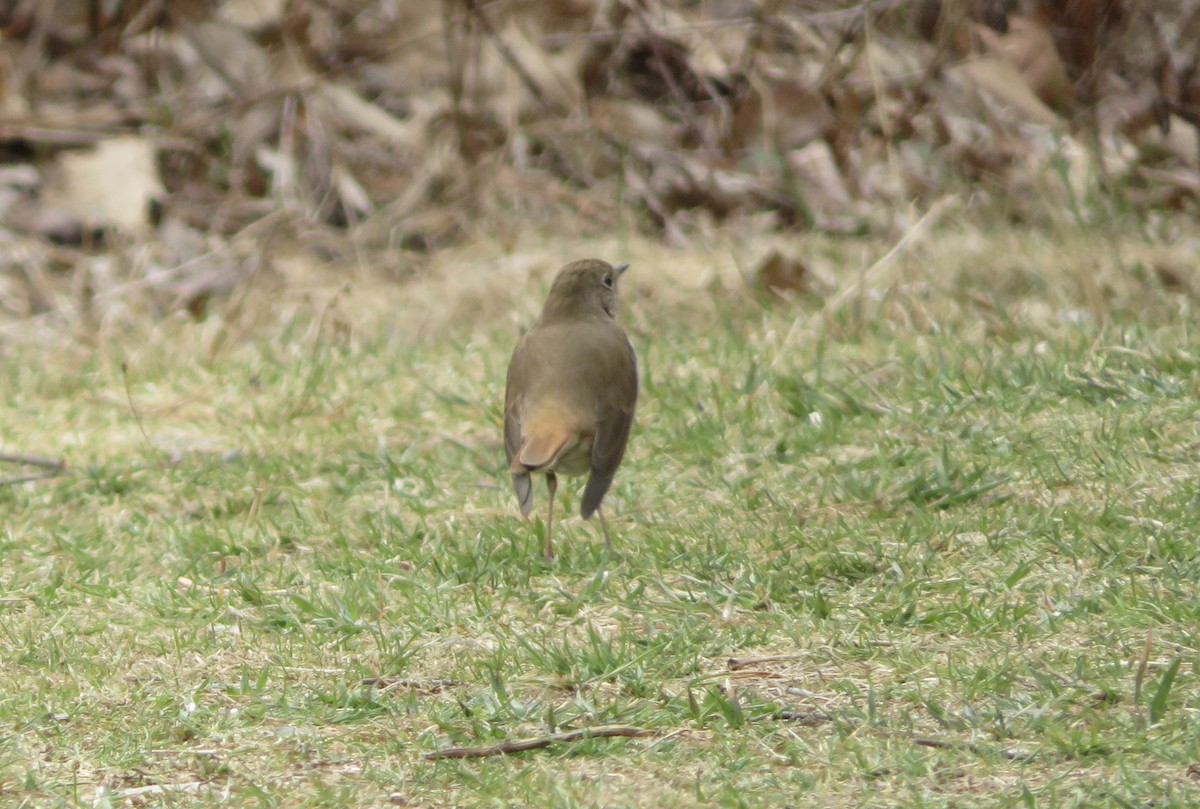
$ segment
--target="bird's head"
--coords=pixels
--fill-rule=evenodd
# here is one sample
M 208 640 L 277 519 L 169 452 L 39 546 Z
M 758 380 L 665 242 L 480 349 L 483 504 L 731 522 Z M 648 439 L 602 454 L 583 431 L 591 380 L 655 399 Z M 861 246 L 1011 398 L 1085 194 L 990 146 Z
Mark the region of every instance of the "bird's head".
M 615 319 L 618 303 L 617 282 L 629 264 L 612 265 L 599 259 L 586 259 L 571 263 L 562 268 L 556 277 L 546 301 L 542 315 L 563 313 L 596 314 L 602 311 Z

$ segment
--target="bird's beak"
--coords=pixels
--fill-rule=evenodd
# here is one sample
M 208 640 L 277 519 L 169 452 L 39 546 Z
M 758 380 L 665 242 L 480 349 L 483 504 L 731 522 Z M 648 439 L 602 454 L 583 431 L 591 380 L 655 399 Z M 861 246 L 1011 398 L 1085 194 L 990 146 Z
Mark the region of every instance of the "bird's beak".
M 613 270 L 617 273 L 618 277 L 626 270 L 631 266 L 627 263 L 622 263 L 613 267 Z

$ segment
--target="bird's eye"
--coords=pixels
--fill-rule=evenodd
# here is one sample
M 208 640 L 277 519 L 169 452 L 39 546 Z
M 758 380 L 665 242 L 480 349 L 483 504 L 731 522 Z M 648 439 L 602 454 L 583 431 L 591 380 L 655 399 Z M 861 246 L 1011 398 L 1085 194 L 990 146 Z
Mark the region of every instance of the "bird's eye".
M 613 287 L 613 276 L 610 274 L 604 276 L 603 282 L 606 287 L 611 288 Z

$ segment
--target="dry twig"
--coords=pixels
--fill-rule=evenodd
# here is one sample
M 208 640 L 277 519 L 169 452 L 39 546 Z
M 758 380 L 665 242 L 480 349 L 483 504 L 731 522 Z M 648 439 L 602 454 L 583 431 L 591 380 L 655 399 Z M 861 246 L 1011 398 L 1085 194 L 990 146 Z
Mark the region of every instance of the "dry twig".
M 522 82 L 537 101 L 549 109 L 557 111 L 557 106 L 551 99 L 501 36 L 483 10 L 475 0 L 466 0 L 467 10 L 476 17 L 485 33 L 492 39 L 502 59 L 509 64 Z
M 436 693 L 447 688 L 461 687 L 467 684 L 463 681 L 442 678 L 429 680 L 393 679 L 382 677 L 362 678 L 361 684 L 379 690 L 406 688 L 427 693 Z
M 453 758 L 475 758 L 509 754 L 548 747 L 552 744 L 573 742 L 596 738 L 625 737 L 635 738 L 655 735 L 655 731 L 629 726 L 600 726 L 527 739 L 510 740 L 492 745 L 472 747 L 451 747 L 425 754 L 425 758 L 431 760 Z
M 22 483 L 51 478 L 63 474 L 67 469 L 67 465 L 64 461 L 38 456 L 10 453 L 0 453 L 0 463 L 8 463 L 38 468 L 46 471 L 0 479 L 0 486 L 16 485 Z
M 66 469 L 66 464 L 64 461 L 38 456 L 20 454 L 4 453 L 0 453 L 0 462 L 17 464 L 36 467 L 51 470 L 60 471 Z
M 63 473 L 60 471 L 49 471 L 41 473 L 29 475 L 0 479 L 0 486 L 16 485 L 22 483 L 52 478 Z
M 777 720 L 797 722 L 806 726 L 813 726 L 835 720 L 832 715 L 822 712 L 809 711 L 781 710 L 773 714 L 771 718 Z
M 782 654 L 780 655 L 775 655 L 741 658 L 729 658 L 727 661 L 727 667 L 729 671 L 735 671 L 768 663 L 790 661 L 800 659 L 806 656 L 802 654 Z
M 968 751 L 978 755 L 983 755 L 988 751 L 979 745 L 972 743 L 955 740 L 923 737 L 916 737 L 911 741 L 918 746 L 927 747 L 935 749 L 956 750 Z M 998 752 L 1005 758 L 1011 760 L 1023 760 L 1033 757 L 1030 752 L 1017 749 L 1002 748 Z

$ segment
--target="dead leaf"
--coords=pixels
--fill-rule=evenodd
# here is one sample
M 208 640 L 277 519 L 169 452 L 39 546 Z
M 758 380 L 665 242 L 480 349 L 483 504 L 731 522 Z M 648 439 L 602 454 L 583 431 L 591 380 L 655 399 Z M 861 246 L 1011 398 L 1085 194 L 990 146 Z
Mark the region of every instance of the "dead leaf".
M 761 288 L 777 297 L 786 297 L 787 293 L 797 292 L 802 293 L 810 292 L 810 275 L 807 266 L 798 258 L 784 255 L 773 248 L 759 263 L 754 272 L 754 277 Z
M 814 141 L 800 149 L 795 149 L 787 154 L 787 161 L 795 173 L 809 207 L 816 213 L 835 215 L 847 213 L 851 207 L 851 196 L 830 146 L 825 141 Z
M 603 97 L 590 101 L 589 106 L 590 119 L 596 127 L 624 142 L 643 143 L 666 147 L 674 146 L 678 141 L 678 127 L 667 118 L 658 107 L 641 101 Z
M 986 52 L 1004 59 L 1013 65 L 1026 84 L 1041 101 L 1055 109 L 1066 109 L 1070 100 L 1070 87 L 1063 63 L 1056 49 L 1054 41 L 1046 27 L 1035 19 L 1012 14 L 1008 21 L 1008 33 L 1000 34 L 985 26 L 976 25 L 974 29 L 975 35 Z
M 340 85 L 322 81 L 317 87 L 317 94 L 332 106 L 342 122 L 361 130 L 372 133 L 395 145 L 398 149 L 411 148 L 417 144 L 427 121 L 424 116 L 418 119 L 401 120 L 386 110 L 364 99 L 355 92 Z
M 994 99 L 1000 106 L 1020 120 L 1050 126 L 1060 124 L 1060 118 L 1035 94 L 1026 80 L 1012 62 L 1006 58 L 997 56 L 984 56 L 947 68 L 946 76 L 961 86 Z
M 800 148 L 817 139 L 825 137 L 833 131 L 837 123 L 830 105 L 824 97 L 795 79 L 782 76 L 769 76 L 755 83 L 756 94 L 745 102 L 749 110 L 756 107 L 761 119 L 758 123 L 758 129 L 768 135 L 769 141 L 766 145 L 784 152 Z M 748 132 L 740 134 L 734 142 L 743 145 L 755 145 Z M 744 120 L 748 109 L 739 118 Z
M 281 22 L 288 0 L 224 0 L 219 9 L 219 16 L 224 20 L 246 31 L 254 31 L 271 26 L 276 26 Z
M 72 213 L 89 226 L 112 226 L 131 234 L 143 233 L 151 227 L 150 206 L 152 201 L 161 199 L 164 193 L 157 166 L 157 149 L 150 139 L 133 136 L 124 136 L 101 141 L 93 150 L 86 152 L 63 152 L 59 157 L 59 176 L 47 194 L 48 201 Z
M 272 57 L 252 38 L 238 27 L 230 23 L 213 20 L 199 24 L 186 24 L 175 43 L 176 56 L 183 71 L 189 95 L 212 101 L 234 97 L 245 98 L 264 91 L 270 86 L 274 76 Z

